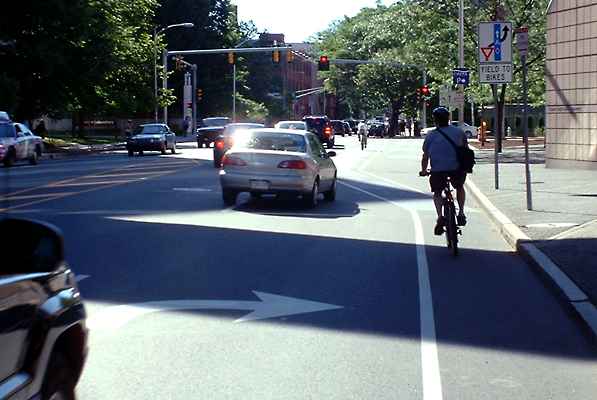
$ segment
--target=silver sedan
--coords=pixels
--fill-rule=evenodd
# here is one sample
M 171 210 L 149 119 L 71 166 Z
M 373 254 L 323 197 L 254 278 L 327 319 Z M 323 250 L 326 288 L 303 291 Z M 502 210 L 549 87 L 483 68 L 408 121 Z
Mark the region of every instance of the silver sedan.
M 315 135 L 306 131 L 279 129 L 256 129 L 251 131 L 238 132 L 233 146 L 223 157 L 220 175 L 224 203 L 228 206 L 235 204 L 237 196 L 240 192 L 248 192 L 255 197 L 265 194 L 286 194 L 300 196 L 307 207 L 313 207 L 317 205 L 319 194 L 323 193 L 325 200 L 334 201 L 336 196 L 337 169 L 330 157 L 336 156 L 335 152 L 327 152 Z

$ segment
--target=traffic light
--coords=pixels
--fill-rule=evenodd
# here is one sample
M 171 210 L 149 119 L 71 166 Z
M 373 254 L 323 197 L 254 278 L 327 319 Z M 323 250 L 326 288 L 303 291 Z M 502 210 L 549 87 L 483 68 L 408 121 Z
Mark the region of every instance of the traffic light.
M 318 64 L 318 70 L 321 71 L 329 71 L 329 60 L 327 56 L 323 55 L 324 56 L 320 56 Z
M 424 85 L 421 90 L 422 95 L 425 96 L 429 96 L 430 94 L 430 90 L 428 86 L 429 85 Z
M 197 90 L 197 101 L 201 101 L 203 97 L 203 90 L 199 88 Z
M 280 63 L 280 51 L 276 49 L 277 50 L 273 50 L 272 55 L 272 59 L 273 63 L 278 64 Z
M 288 63 L 292 63 L 294 60 L 294 52 L 293 54 L 292 50 L 288 50 L 286 55 L 286 59 Z
M 416 99 L 417 103 L 420 103 L 422 98 L 422 90 L 421 88 L 417 88 L 416 91 Z
M 234 52 L 229 52 L 228 55 L 228 63 L 231 65 L 235 64 L 235 56 Z

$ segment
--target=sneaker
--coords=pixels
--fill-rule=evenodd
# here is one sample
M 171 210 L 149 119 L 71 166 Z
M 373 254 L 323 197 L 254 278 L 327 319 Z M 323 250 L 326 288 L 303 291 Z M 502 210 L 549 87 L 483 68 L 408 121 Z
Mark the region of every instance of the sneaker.
M 440 236 L 444 233 L 445 219 L 444 217 L 438 217 L 436 225 L 434 229 L 434 234 L 438 236 Z
M 466 216 L 463 214 L 457 216 L 457 222 L 458 226 L 466 226 L 467 222 Z

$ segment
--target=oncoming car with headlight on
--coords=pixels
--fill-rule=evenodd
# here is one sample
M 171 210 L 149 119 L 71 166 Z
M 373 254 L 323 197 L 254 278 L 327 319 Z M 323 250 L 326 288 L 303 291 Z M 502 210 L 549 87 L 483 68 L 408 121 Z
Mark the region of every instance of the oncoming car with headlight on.
M 336 196 L 337 176 L 337 169 L 331 157 L 336 156 L 335 152 L 327 152 L 314 134 L 306 131 L 279 129 L 257 129 L 239 132 L 235 138 L 233 147 L 224 154 L 220 174 L 220 179 L 224 203 L 228 206 L 234 205 L 238 194 L 242 192 L 249 192 L 254 198 L 264 194 L 300 196 L 306 207 L 317 206 L 319 194 L 323 194 L 326 200 L 334 201 Z

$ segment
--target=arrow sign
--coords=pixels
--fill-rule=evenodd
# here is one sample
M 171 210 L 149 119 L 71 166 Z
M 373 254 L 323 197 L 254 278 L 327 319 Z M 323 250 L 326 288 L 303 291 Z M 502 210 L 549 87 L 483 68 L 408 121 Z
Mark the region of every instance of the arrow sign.
M 94 331 L 114 331 L 136 318 L 152 313 L 164 311 L 205 310 L 247 310 L 252 312 L 233 322 L 241 322 L 316 312 L 344 308 L 340 306 L 261 292 L 252 291 L 261 301 L 211 300 L 172 300 L 147 302 L 106 307 L 88 319 L 86 324 Z

